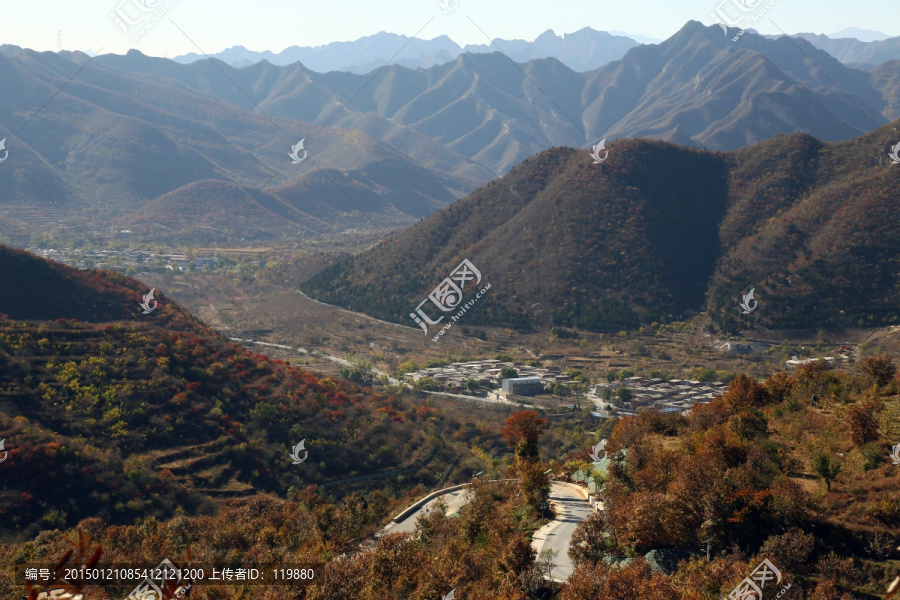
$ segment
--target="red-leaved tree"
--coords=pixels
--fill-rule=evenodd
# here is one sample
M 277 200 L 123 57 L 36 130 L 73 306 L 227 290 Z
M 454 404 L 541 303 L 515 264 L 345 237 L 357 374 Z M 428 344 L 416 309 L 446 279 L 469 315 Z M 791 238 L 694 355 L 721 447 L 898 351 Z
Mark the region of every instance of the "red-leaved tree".
M 501 433 L 511 449 L 515 451 L 517 459 L 535 460 L 539 457 L 538 443 L 541 435 L 549 426 L 549 420 L 540 416 L 534 411 L 520 411 L 512 414 L 507 420 Z

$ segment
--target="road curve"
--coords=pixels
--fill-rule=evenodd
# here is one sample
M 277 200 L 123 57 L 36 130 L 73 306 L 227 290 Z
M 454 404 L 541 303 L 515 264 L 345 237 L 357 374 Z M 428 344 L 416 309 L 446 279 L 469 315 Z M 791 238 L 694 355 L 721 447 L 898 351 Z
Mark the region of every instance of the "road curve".
M 553 567 L 550 574 L 551 578 L 561 582 L 567 580 L 574 570 L 574 564 L 567 554 L 576 526 L 591 514 L 592 508 L 579 487 L 573 484 L 553 481 L 548 499 L 557 517 L 534 534 L 532 545 L 538 554 L 545 550 L 552 550 L 557 553 L 553 559 Z M 440 500 L 446 504 L 446 515 L 454 514 L 471 500 L 467 487 L 446 492 L 428 501 L 401 521 L 391 523 L 384 529 L 382 534 L 397 533 L 410 533 L 414 531 L 418 518 L 434 510 Z
M 404 520 L 391 524 L 385 528 L 384 533 L 409 533 L 414 531 L 418 518 L 430 512 L 435 509 L 439 501 L 443 501 L 447 505 L 446 514 L 450 515 L 453 514 L 469 502 L 468 487 L 461 489 L 445 493 L 432 499 L 417 510 L 409 515 Z
M 553 567 L 550 574 L 551 578 L 558 581 L 565 581 L 574 572 L 574 565 L 568 554 L 569 549 L 576 526 L 591 514 L 592 508 L 576 485 L 557 482 L 552 482 L 550 495 L 548 500 L 553 507 L 557 517 L 533 535 L 532 546 L 538 554 L 546 550 L 552 550 L 557 553 L 553 561 Z

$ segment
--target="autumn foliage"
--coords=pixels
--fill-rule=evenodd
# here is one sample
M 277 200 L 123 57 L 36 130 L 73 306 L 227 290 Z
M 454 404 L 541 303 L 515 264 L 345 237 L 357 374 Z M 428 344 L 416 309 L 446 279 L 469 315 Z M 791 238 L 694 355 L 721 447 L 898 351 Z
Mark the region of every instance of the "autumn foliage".
M 872 398 L 856 403 L 847 409 L 846 421 L 852 441 L 858 446 L 862 446 L 879 438 L 879 426 L 877 417 L 877 413 L 882 409 L 883 404 L 880 398 Z
M 891 382 L 897 372 L 896 368 L 890 355 L 884 355 L 864 357 L 859 364 L 859 370 L 874 384 L 880 386 L 884 386 Z
M 507 420 L 501 433 L 509 446 L 516 454 L 520 458 L 532 460 L 538 457 L 538 442 L 541 435 L 549 425 L 549 420 L 539 416 L 536 411 L 527 410 L 513 413 Z

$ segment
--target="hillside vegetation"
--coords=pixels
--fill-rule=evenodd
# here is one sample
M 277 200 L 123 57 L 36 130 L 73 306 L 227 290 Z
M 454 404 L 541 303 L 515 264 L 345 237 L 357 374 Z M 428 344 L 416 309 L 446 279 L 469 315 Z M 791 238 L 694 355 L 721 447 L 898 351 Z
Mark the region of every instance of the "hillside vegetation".
M 836 599 L 880 597 L 898 567 L 894 548 L 900 535 L 900 469 L 890 462 L 889 449 L 900 437 L 900 378 L 890 356 L 865 357 L 855 373 L 831 371 L 823 364 L 809 364 L 792 374 L 776 373 L 762 384 L 741 374 L 729 384 L 727 392 L 708 405 L 696 405 L 687 417 L 665 417 L 652 412 L 619 421 L 606 447 L 613 458 L 605 480 L 605 509 L 583 525 L 573 555 L 580 566 L 569 583 L 579 594 L 564 593 L 563 598 L 617 597 L 603 594 L 610 576 L 608 565 L 629 557 L 665 550 L 673 577 L 666 582 L 680 598 L 706 598 L 718 576 L 726 574 L 720 593 L 726 593 L 764 559 L 770 559 L 786 578 L 779 586 L 792 585 L 791 598 Z M 670 566 L 699 553 L 709 539 L 713 561 L 692 559 L 673 570 Z M 635 576 L 635 585 L 652 590 L 651 582 Z
M 537 328 L 564 325 L 596 331 L 616 331 L 654 322 L 665 323 L 707 310 L 718 327 L 729 332 L 750 328 L 826 328 L 886 326 L 900 321 L 900 167 L 890 164 L 886 152 L 900 137 L 900 124 L 896 123 L 849 142 L 824 143 L 803 134 L 780 136 L 738 152 L 710 153 L 642 139 L 613 144 L 607 161 L 596 166 L 586 151 L 555 147 L 521 163 L 506 175 L 378 246 L 335 264 L 299 285 L 313 297 L 390 321 L 415 326 L 408 314 L 466 257 L 479 269 L 492 288 L 465 317 L 466 324 Z M 737 303 L 753 288 L 759 310 L 743 315 Z
M 500 433 L 486 424 L 497 419 L 489 414 L 448 417 L 414 396 L 378 393 L 349 382 L 312 375 L 286 363 L 246 351 L 202 325 L 164 295 L 157 295 L 158 308 L 145 316 L 138 305 L 142 283 L 115 273 L 78 270 L 0 247 L 0 271 L 6 284 L 0 297 L 0 439 L 5 438 L 9 458 L 0 464 L 0 532 L 4 537 L 32 535 L 44 528 L 65 528 L 94 515 L 112 523 L 130 523 L 136 518 L 171 516 L 177 508 L 192 513 L 212 511 L 215 500 L 264 493 L 284 497 L 291 490 L 321 483 L 323 490 L 385 489 L 393 499 L 419 484 L 431 486 L 445 479 L 458 462 L 451 478 L 464 477 L 473 458 L 471 445 L 495 455 Z M 289 450 L 304 439 L 308 460 L 292 465 Z M 67 493 L 46 493 L 62 487 Z
M 318 600 L 435 599 L 454 590 L 457 598 L 498 598 L 522 600 L 714 600 L 728 594 L 766 558 L 781 572 L 780 580 L 767 582 L 787 600 L 855 600 L 880 598 L 900 566 L 893 549 L 900 534 L 900 470 L 887 459 L 888 446 L 900 435 L 900 382 L 891 356 L 866 357 L 854 372 L 831 371 L 821 364 L 807 365 L 793 374 L 777 373 L 762 383 L 740 374 L 724 394 L 708 405 L 698 405 L 687 415 L 665 417 L 651 412 L 617 422 L 606 446 L 610 459 L 608 470 L 591 475 L 603 488 L 604 511 L 594 513 L 576 529 L 570 554 L 577 568 L 565 584 L 544 579 L 550 557 L 534 555 L 529 536 L 543 523 L 541 505 L 548 489 L 547 468 L 559 478 L 588 467 L 588 447 L 565 454 L 548 453 L 535 444 L 545 426 L 530 410 L 512 414 L 503 433 L 516 458 L 505 473 L 518 482 L 474 482 L 470 503 L 450 517 L 435 509 L 419 520 L 414 534 L 392 534 L 360 545 L 389 514 L 384 493 L 349 494 L 336 504 L 323 500 L 314 486 L 292 491 L 285 500 L 260 496 L 225 503 L 217 515 L 142 520 L 129 525 L 111 525 L 98 518 L 85 519 L 66 537 L 45 532 L 22 544 L 0 544 L 0 592 L 10 597 L 23 591 L 10 574 L 16 565 L 64 556 L 80 533 L 82 549 L 72 559 L 76 563 L 97 547 L 116 561 L 156 563 L 161 557 L 233 565 L 264 562 L 317 563 L 315 584 L 303 589 L 196 586 L 191 598 L 227 600 L 247 597 L 281 600 L 298 597 Z M 117 597 L 107 589 L 87 588 L 91 599 L 106 600 Z M 817 406 L 808 406 L 814 392 Z

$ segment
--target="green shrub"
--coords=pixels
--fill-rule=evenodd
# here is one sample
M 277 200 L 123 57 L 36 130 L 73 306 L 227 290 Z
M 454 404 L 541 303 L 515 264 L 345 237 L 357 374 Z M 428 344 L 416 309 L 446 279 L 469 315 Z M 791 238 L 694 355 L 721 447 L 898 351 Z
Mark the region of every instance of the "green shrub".
M 882 464 L 883 460 L 882 452 L 878 444 L 872 443 L 862 448 L 863 464 L 864 471 L 870 471 L 876 469 Z

